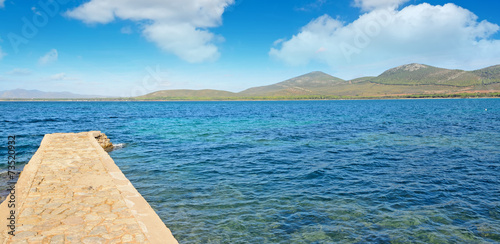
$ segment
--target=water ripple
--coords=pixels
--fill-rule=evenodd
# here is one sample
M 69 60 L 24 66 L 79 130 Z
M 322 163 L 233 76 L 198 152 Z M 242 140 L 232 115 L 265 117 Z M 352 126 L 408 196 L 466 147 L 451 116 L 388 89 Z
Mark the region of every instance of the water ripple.
M 102 130 L 115 142 L 125 146 L 110 153 L 117 164 L 156 211 L 181 243 L 500 243 L 500 120 L 500 99 L 465 99 L 459 100 L 336 101 L 269 102 L 69 103 L 0 103 L 0 132 L 18 135 L 20 167 L 32 156 L 45 133 Z

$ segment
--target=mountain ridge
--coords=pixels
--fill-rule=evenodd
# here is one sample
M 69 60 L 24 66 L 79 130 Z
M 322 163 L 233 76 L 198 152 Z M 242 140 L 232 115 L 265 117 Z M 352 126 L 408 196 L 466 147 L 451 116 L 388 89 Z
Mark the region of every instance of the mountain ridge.
M 445 69 L 423 64 L 411 63 L 388 69 L 378 76 L 372 77 L 364 77 L 348 80 L 344 80 L 319 71 L 315 71 L 276 83 L 264 86 L 252 87 L 236 93 L 227 92 L 228 96 L 215 96 L 213 92 L 208 96 L 202 92 L 190 90 L 189 97 L 177 92 L 175 98 L 191 97 L 204 98 L 217 98 L 279 97 L 328 96 L 386 96 L 416 94 L 445 94 L 478 92 L 482 93 L 500 91 L 500 64 L 472 71 L 466 71 L 458 69 Z M 152 94 L 160 94 L 157 92 L 138 97 L 140 99 L 148 99 L 153 98 Z M 173 99 L 173 96 L 153 96 L 157 98 Z M 217 90 L 212 90 L 220 94 L 227 91 Z M 166 93 L 170 90 L 158 91 Z
M 380 75 L 370 80 L 371 82 L 389 85 L 443 85 L 461 87 L 465 87 L 477 85 L 485 85 L 500 82 L 500 65 L 496 65 L 481 69 L 472 71 L 466 71 L 458 69 L 447 69 L 421 64 L 414 63 L 395 67 L 384 72 Z
M 257 95 L 264 96 L 273 96 L 280 95 L 284 96 L 288 95 L 305 94 L 318 94 L 317 88 L 322 88 L 326 86 L 330 86 L 341 83 L 345 83 L 346 81 L 342 79 L 335 77 L 320 71 L 315 71 L 299 76 L 277 83 L 265 86 L 253 87 L 242 91 L 237 94 L 247 96 L 253 96 Z
M 315 71 L 276 83 L 268 85 L 249 88 L 239 92 L 209 89 L 196 90 L 188 89 L 162 90 L 131 98 L 117 98 L 113 100 L 213 100 L 264 99 L 290 99 L 350 97 L 385 97 L 438 94 L 500 93 L 500 64 L 472 71 L 466 71 L 458 69 L 446 69 L 423 64 L 411 63 L 389 69 L 376 76 L 361 77 L 349 80 L 344 80 L 319 71 Z M 0 91 L 0 99 L 72 99 L 103 98 L 103 96 L 82 95 L 66 92 L 45 92 L 34 90 L 17 89 L 8 91 Z

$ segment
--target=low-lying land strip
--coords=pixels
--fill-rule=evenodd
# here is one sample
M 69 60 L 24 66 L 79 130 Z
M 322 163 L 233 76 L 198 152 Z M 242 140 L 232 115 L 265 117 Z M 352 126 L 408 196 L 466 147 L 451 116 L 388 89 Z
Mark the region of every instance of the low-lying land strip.
M 500 97 L 500 65 L 493 66 L 478 70 L 470 71 L 446 69 L 420 64 L 407 64 L 386 71 L 376 77 L 363 77 L 350 80 L 344 80 L 319 71 L 313 72 L 299 76 L 274 84 L 254 87 L 238 92 L 208 89 L 196 90 L 183 89 L 152 91 L 146 95 L 132 97 L 96 98 L 75 98 L 61 99 L 62 94 L 52 95 L 46 92 L 47 99 L 41 99 L 41 91 L 26 91 L 16 90 L 0 93 L 0 99 L 16 101 L 16 98 L 22 98 L 17 101 L 155 101 L 228 101 L 251 100 L 313 100 L 321 99 L 328 100 L 351 99 L 383 99 L 414 98 L 458 98 L 481 97 Z M 138 87 L 146 93 L 146 88 Z

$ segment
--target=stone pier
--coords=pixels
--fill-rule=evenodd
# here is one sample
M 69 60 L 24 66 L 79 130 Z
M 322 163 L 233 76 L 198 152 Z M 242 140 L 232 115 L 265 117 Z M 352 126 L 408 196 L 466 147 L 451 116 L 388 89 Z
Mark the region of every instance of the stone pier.
M 15 187 L 15 207 L 9 207 L 7 203 L 10 197 L 0 205 L 0 243 L 166 243 L 177 243 L 172 234 L 155 212 L 124 175 L 100 144 L 104 136 L 98 132 L 84 132 L 82 133 L 69 133 L 49 134 L 45 136 L 37 152 L 25 167 Z M 15 211 L 15 237 L 7 233 L 11 230 L 7 226 L 11 217 L 11 211 Z M 99 144 L 96 138 L 100 140 Z

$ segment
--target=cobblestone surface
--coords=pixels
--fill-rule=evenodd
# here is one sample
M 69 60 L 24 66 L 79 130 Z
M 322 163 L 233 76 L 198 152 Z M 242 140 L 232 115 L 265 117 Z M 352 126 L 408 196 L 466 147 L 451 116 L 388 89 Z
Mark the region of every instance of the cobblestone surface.
M 10 236 L 3 242 L 10 243 L 154 243 L 154 241 L 149 241 L 147 235 L 125 200 L 102 161 L 97 148 L 89 141 L 91 137 L 86 132 L 77 134 L 51 134 L 49 140 L 40 149 L 43 155 L 32 181 L 28 184 L 26 196 L 22 201 L 18 214 L 15 236 Z

